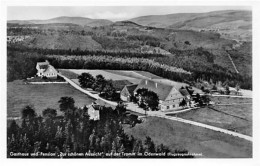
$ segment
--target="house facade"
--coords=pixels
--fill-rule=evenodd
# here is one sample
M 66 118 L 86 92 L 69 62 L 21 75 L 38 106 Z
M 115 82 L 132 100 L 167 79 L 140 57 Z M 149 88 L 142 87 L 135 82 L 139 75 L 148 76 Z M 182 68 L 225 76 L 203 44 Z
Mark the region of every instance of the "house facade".
M 57 73 L 58 73 L 56 69 L 51 65 L 50 65 L 48 61 L 47 60 L 44 62 L 38 62 L 36 66 L 37 72 L 37 76 L 42 77 L 53 78 L 57 78 Z
M 138 85 L 136 84 L 132 85 L 126 85 L 122 90 L 120 93 L 120 97 L 122 101 L 126 101 L 129 102 L 132 95 L 133 96 L 134 95 L 134 91 Z
M 101 106 L 95 104 L 91 104 L 88 108 L 88 114 L 90 119 L 95 120 L 100 120 L 100 115 L 99 111 Z
M 154 92 L 158 95 L 159 99 L 159 109 L 162 111 L 174 110 L 181 109 L 180 105 L 179 105 L 182 100 L 185 99 L 185 96 L 184 96 L 180 93 L 178 89 L 177 89 L 173 86 L 161 83 L 155 82 L 152 80 L 145 80 L 145 79 L 141 81 L 135 89 L 133 93 L 136 94 L 137 90 L 140 89 L 144 88 Z
M 101 112 L 104 107 L 112 107 L 110 108 L 114 109 L 117 107 L 112 105 L 111 105 L 100 99 L 97 99 L 97 100 L 92 103 L 92 104 L 87 107 L 88 109 L 88 115 L 90 116 L 89 118 L 93 120 L 100 120 L 100 110 Z

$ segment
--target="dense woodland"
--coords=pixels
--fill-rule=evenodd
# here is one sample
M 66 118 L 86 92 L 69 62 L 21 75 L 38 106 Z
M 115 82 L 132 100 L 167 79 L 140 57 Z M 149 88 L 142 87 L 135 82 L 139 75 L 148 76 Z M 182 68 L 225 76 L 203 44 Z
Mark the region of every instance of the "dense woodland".
M 31 153 L 35 153 L 39 152 L 56 154 L 51 158 L 66 158 L 71 156 L 59 156 L 60 152 L 67 154 L 72 152 L 81 153 L 100 153 L 102 156 L 91 156 L 94 157 L 128 157 L 123 155 L 123 153 L 133 153 L 137 154 L 154 153 L 165 153 L 167 158 L 167 152 L 187 154 L 188 150 L 171 150 L 162 144 L 156 145 L 148 135 L 144 141 L 144 142 L 131 136 L 125 134 L 122 126 L 126 120 L 126 110 L 123 104 L 119 104 L 114 110 L 111 108 L 102 107 L 100 110 L 100 120 L 96 121 L 90 120 L 87 111 L 88 107 L 80 108 L 76 108 L 74 105 L 74 99 L 70 97 L 62 97 L 59 102 L 60 111 L 64 113 L 63 116 L 57 116 L 56 110 L 50 108 L 44 109 L 42 115 L 36 115 L 34 110 L 29 105 L 22 110 L 22 123 L 19 127 L 14 120 L 7 131 L 7 153 L 8 157 L 16 157 L 14 156 L 10 156 L 10 152 L 15 153 L 29 153 L 29 157 L 47 157 L 45 156 L 31 156 Z M 150 157 L 145 155 L 140 156 L 131 156 L 134 157 Z M 112 154 L 111 156 L 104 155 L 107 153 Z M 117 153 L 121 155 L 118 156 L 114 155 Z M 83 158 L 86 156 L 78 156 Z M 189 154 L 187 157 L 192 157 Z
M 35 66 L 37 61 L 43 61 L 47 58 L 55 68 L 75 69 L 101 69 L 124 70 L 138 70 L 147 71 L 162 77 L 176 81 L 185 82 L 193 85 L 198 79 L 203 80 L 216 82 L 221 81 L 226 83 L 230 86 L 234 87 L 237 85 L 244 89 L 252 89 L 252 80 L 251 76 L 234 73 L 229 71 L 222 67 L 215 64 L 208 65 L 208 64 L 195 59 L 193 60 L 185 58 L 179 58 L 182 56 L 168 56 L 153 54 L 147 54 L 124 52 L 114 52 L 71 50 L 28 48 L 21 46 L 9 46 L 7 59 L 8 61 L 8 76 L 7 80 L 10 81 L 17 79 L 23 79 L 35 75 L 36 71 Z M 212 57 L 207 55 L 211 53 L 199 48 L 196 52 L 199 56 L 205 56 L 206 53 L 208 61 L 212 61 Z M 184 54 L 188 54 L 186 50 Z

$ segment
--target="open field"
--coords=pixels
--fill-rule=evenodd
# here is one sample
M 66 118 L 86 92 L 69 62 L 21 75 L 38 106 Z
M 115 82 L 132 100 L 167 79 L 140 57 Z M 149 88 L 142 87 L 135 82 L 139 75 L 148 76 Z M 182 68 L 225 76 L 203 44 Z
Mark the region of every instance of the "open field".
M 23 81 L 17 80 L 18 81 L 8 82 L 7 87 L 7 116 L 10 117 L 19 117 L 20 115 L 21 110 L 27 105 L 33 105 L 37 114 L 41 115 L 42 111 L 48 107 L 53 108 L 58 110 L 59 106 L 58 102 L 61 97 L 65 96 L 69 96 L 74 98 L 76 107 L 77 106 L 83 106 L 89 104 L 94 100 L 92 99 L 88 96 L 75 89 L 68 84 L 50 84 L 38 85 L 24 84 Z M 62 112 L 57 111 L 58 115 Z
M 58 69 L 59 72 L 63 75 L 70 79 L 77 79 L 79 75 L 80 74 L 77 74 L 67 69 Z
M 131 128 L 127 126 L 124 127 L 126 133 L 133 136 L 138 138 L 144 140 L 146 136 L 150 136 L 154 140 L 156 144 L 162 143 L 167 146 L 172 150 L 177 149 L 186 149 L 192 153 L 202 153 L 203 157 L 210 158 L 215 158 L 219 157 L 223 158 L 242 157 L 252 157 L 252 143 L 248 141 L 222 133 L 214 131 L 191 125 L 183 123 L 155 117 L 148 117 L 146 121 L 141 124 L 137 124 L 135 127 Z
M 147 77 L 137 73 L 136 71 L 121 70 L 106 70 L 104 71 L 109 72 L 115 74 L 129 77 L 139 79 L 147 79 Z
M 232 105 L 228 106 L 216 106 L 209 108 L 207 107 L 194 110 L 178 114 L 178 117 L 194 121 L 199 122 L 218 127 L 241 133 L 247 135 L 252 136 L 252 105 Z
M 218 96 L 210 96 L 211 101 L 215 102 L 217 104 L 225 104 L 240 103 L 252 103 L 252 99 L 250 98 L 246 98 L 230 97 L 226 97 L 220 96 L 222 97 Z

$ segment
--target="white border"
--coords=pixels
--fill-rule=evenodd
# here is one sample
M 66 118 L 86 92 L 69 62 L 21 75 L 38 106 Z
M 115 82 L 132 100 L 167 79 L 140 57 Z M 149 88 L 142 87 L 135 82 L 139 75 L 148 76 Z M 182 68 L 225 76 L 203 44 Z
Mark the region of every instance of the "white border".
M 163 164 L 172 165 L 211 165 L 242 165 L 260 165 L 260 151 L 259 147 L 260 133 L 259 135 L 260 124 L 259 120 L 260 116 L 258 100 L 259 94 L 260 78 L 257 73 L 260 73 L 257 63 L 260 58 L 258 42 L 260 37 L 259 28 L 260 30 L 259 21 L 260 17 L 259 13 L 260 9 L 260 5 L 259 1 L 235 1 L 225 0 L 213 1 L 209 0 L 199 1 L 183 1 L 179 0 L 175 1 L 167 0 L 114 0 L 91 0 L 87 1 L 75 0 L 34 0 L 6 0 L 1 2 L 1 20 L 0 30 L 1 38 L 1 66 L 0 64 L 1 72 L 0 82 L 1 84 L 0 88 L 1 94 L 0 98 L 1 100 L 1 109 L 0 113 L 1 123 L 0 145 L 1 153 L 1 160 L 0 164 L 7 165 L 44 165 L 50 164 L 61 165 L 71 165 L 75 164 L 80 165 L 92 164 L 97 165 L 128 165 L 159 165 Z M 110 159 L 70 159 L 66 160 L 52 159 L 6 159 L 6 93 L 6 39 L 6 30 L 7 6 L 170 6 L 175 6 L 252 6 L 253 16 L 253 86 L 253 97 L 254 95 L 253 104 L 253 159 L 179 159 Z

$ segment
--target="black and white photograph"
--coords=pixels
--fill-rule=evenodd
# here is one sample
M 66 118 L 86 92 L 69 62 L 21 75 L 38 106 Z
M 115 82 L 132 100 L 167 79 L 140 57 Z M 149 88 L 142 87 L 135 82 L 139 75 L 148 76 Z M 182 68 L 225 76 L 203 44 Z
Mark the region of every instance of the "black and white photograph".
M 6 156 L 7 160 L 25 159 L 181 159 L 253 159 L 254 140 L 253 127 L 253 11 L 252 5 L 200 5 L 177 6 L 172 3 L 168 5 L 128 5 L 78 5 L 60 6 L 37 5 L 14 5 L 6 6 L 6 35 L 2 42 L 6 48 L 5 60 L 6 68 L 2 76 L 6 76 L 6 101 L 5 117 L 1 120 L 6 124 L 6 139 Z

